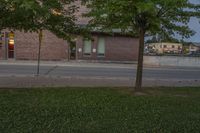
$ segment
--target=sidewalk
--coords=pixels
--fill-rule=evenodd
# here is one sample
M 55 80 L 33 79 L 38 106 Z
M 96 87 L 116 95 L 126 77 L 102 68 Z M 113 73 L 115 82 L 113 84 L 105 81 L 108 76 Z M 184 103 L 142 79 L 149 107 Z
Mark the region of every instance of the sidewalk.
M 95 67 L 112 68 L 135 68 L 136 66 L 136 62 L 112 62 L 106 61 L 108 62 L 104 61 L 100 62 L 94 61 L 89 61 L 80 60 L 76 61 L 41 61 L 40 64 L 42 66 L 65 66 L 82 67 Z M 35 60 L 30 60 L 32 61 L 28 60 L 0 60 L 0 65 L 18 65 L 33 66 L 37 66 L 37 63 L 39 63 Z
M 79 60 L 69 61 L 65 60 L 67 61 L 42 61 L 40 62 L 40 66 L 51 66 L 55 67 L 56 66 L 60 66 L 79 67 L 84 67 L 93 68 L 97 67 L 106 68 L 135 68 L 136 70 L 137 66 L 137 62 L 123 62 L 117 61 L 119 62 L 108 61 L 104 61 L 98 62 L 100 61 L 95 61 Z M 32 66 L 37 66 L 37 63 L 39 63 L 35 60 L 0 60 L 0 65 L 15 65 Z M 144 64 L 144 68 L 147 69 L 156 69 L 160 68 L 171 69 L 195 69 L 193 70 L 199 69 L 198 67 L 180 66 L 172 66 L 164 65 L 166 66 L 152 65 L 152 64 L 150 65 Z

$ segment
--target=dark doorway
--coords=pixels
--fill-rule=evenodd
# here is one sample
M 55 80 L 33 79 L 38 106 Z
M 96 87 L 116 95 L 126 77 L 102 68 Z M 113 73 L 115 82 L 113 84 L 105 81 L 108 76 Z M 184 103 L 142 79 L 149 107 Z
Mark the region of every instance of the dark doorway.
M 76 60 L 76 42 L 72 42 L 70 45 L 70 60 Z
M 14 54 L 15 47 L 14 36 L 14 35 L 13 31 L 12 33 L 11 31 L 8 35 L 8 58 L 13 59 L 14 57 L 15 52 Z
M 14 58 L 14 45 L 10 44 L 8 44 L 8 58 Z

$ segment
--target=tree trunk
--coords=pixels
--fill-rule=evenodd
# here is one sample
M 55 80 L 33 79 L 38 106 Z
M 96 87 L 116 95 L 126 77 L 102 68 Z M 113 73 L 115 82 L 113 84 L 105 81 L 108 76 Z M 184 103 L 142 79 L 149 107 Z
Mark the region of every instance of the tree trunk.
M 42 43 L 43 33 L 41 32 L 43 32 L 41 28 L 39 31 L 39 41 L 38 54 L 38 58 L 37 71 L 37 76 L 39 76 L 40 72 L 40 61 L 41 51 L 41 47 Z
M 140 91 L 142 87 L 142 82 L 143 68 L 143 61 L 144 47 L 144 40 L 145 30 L 141 28 L 140 28 L 139 43 L 139 49 L 138 58 L 137 73 L 136 78 L 135 89 L 136 91 Z

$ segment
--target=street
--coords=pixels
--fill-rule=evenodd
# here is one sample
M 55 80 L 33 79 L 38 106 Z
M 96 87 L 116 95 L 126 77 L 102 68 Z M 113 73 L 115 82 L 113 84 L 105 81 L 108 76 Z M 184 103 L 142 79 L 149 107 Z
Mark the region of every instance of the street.
M 89 64 L 76 64 L 65 65 L 54 64 L 48 65 L 48 64 L 40 66 L 40 76 L 36 78 L 35 74 L 37 68 L 35 64 L 28 64 L 30 65 L 22 64 L 0 64 L 0 87 L 5 87 L 10 85 L 15 86 L 21 85 L 22 81 L 26 87 L 26 84 L 31 85 L 37 86 L 44 85 L 50 86 L 50 84 L 54 86 L 59 86 L 59 85 L 63 86 L 67 85 L 78 86 L 93 86 L 91 85 L 100 86 L 129 86 L 134 85 L 134 81 L 136 74 L 136 65 L 130 64 L 122 64 L 124 65 L 116 64 L 97 64 L 93 63 Z M 189 86 L 193 85 L 195 86 L 199 85 L 200 79 L 200 72 L 199 68 L 179 67 L 180 68 L 170 67 L 144 67 L 143 82 L 145 86 L 170 86 L 168 85 Z M 70 80 L 67 83 L 67 79 Z
M 71 76 L 92 77 L 105 77 L 126 78 L 135 78 L 136 74 L 136 67 L 132 65 L 125 65 L 125 67 L 111 67 L 113 66 L 107 67 L 103 67 L 99 66 L 95 67 L 86 66 L 80 67 L 82 66 L 41 66 L 40 69 L 40 74 L 46 76 L 56 76 L 67 77 Z M 200 70 L 197 68 L 154 68 L 148 67 L 150 68 L 144 68 L 144 73 L 143 77 L 145 78 L 162 79 L 200 79 Z M 36 68 L 38 67 L 31 65 L 0 65 L 0 76 L 11 76 L 15 75 L 15 76 L 19 75 L 30 76 L 36 74 Z

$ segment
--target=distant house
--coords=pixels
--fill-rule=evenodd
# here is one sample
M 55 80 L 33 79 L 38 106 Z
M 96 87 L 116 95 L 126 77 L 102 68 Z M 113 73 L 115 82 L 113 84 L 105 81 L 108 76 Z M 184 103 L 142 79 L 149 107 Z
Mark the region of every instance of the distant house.
M 149 51 L 152 52 L 159 54 L 170 53 L 174 54 L 178 54 L 182 53 L 183 45 L 184 44 L 178 43 L 174 43 L 163 42 L 159 43 L 149 43 L 148 46 Z
M 200 44 L 198 43 L 191 43 L 189 46 L 189 53 L 191 53 L 200 52 Z

